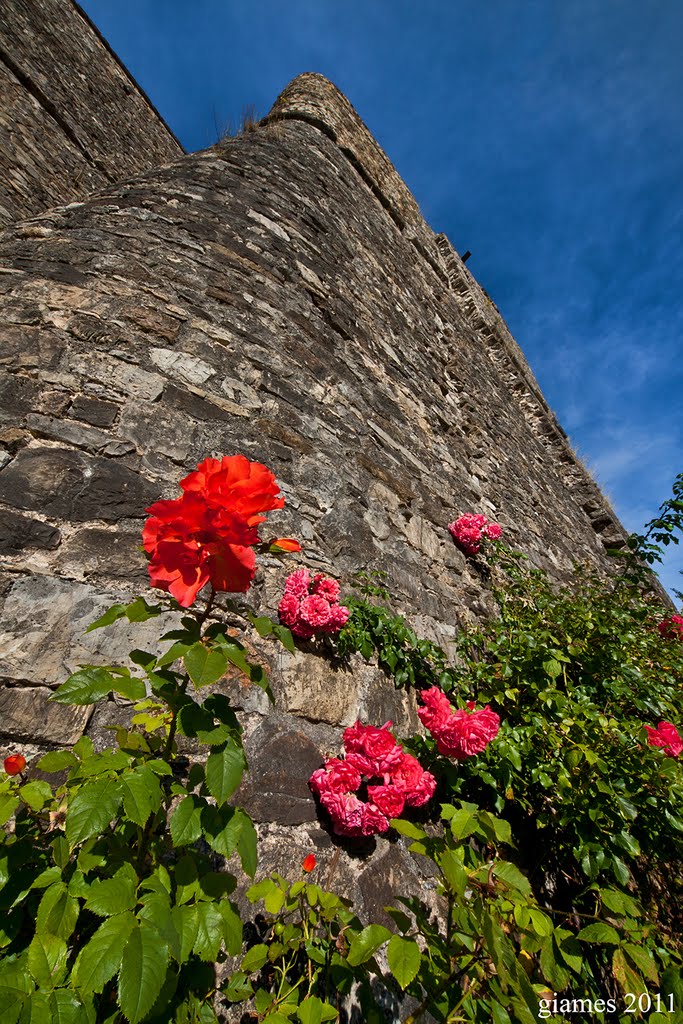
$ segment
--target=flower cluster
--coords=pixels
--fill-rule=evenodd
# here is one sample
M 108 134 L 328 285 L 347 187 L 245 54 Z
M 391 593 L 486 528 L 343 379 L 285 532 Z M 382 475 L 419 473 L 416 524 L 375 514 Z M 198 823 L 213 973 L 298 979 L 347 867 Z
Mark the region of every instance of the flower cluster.
M 664 752 L 672 757 L 677 757 L 683 750 L 683 739 L 674 725 L 671 722 L 661 721 L 656 729 L 649 726 L 645 726 L 648 736 L 648 744 L 654 746 L 663 748 Z
M 500 724 L 500 717 L 487 706 L 475 712 L 473 702 L 468 702 L 467 709 L 454 709 L 443 692 L 435 686 L 419 694 L 424 706 L 419 708 L 417 713 L 423 724 L 435 739 L 440 753 L 461 760 L 479 753 L 497 736 Z
M 499 524 L 490 522 L 484 514 L 465 513 L 456 520 L 448 525 L 448 529 L 457 544 L 467 555 L 474 555 L 479 554 L 482 538 L 494 540 L 500 538 L 502 534 L 502 530 Z
M 662 621 L 658 625 L 659 634 L 666 639 L 683 641 L 683 616 L 675 614 Z
M 288 577 L 285 583 L 284 594 L 278 606 L 279 620 L 296 635 L 304 639 L 309 639 L 318 633 L 336 633 L 346 624 L 350 613 L 347 607 L 338 603 L 340 590 L 339 585 L 336 581 L 319 573 L 312 576 L 306 567 L 297 570 Z
M 151 585 L 168 592 L 184 607 L 190 607 L 199 591 L 209 582 L 215 591 L 246 592 L 254 578 L 256 561 L 253 546 L 259 542 L 257 527 L 265 518 L 263 512 L 284 507 L 274 476 L 266 467 L 241 455 L 220 458 L 208 458 L 179 483 L 184 494 L 178 499 L 157 501 L 146 510 L 150 515 L 143 529 L 143 546 L 151 557 L 148 567 Z
M 334 833 L 345 836 L 369 836 L 388 830 L 390 818 L 400 815 L 406 807 L 418 807 L 426 803 L 433 795 L 436 785 L 435 777 L 423 769 L 415 757 L 404 752 L 390 731 L 391 721 L 379 728 L 370 725 L 364 726 L 358 721 L 355 725 L 346 729 L 343 738 L 346 757 L 328 759 L 324 767 L 315 771 L 308 782 L 332 820 Z

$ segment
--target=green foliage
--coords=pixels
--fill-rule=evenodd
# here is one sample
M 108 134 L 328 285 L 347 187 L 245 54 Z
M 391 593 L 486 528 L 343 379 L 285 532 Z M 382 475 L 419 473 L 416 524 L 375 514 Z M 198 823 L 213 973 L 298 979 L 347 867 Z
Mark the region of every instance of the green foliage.
M 99 753 L 85 736 L 71 750 L 48 753 L 35 765 L 43 774 L 67 773 L 56 788 L 45 781 L 6 777 L 0 784 L 0 814 L 5 822 L 14 814 L 14 829 L 0 836 L 0 1019 L 3 1024 L 29 1024 L 55 1021 L 82 1024 L 126 1019 L 131 1024 L 214 1020 L 215 961 L 241 953 L 243 924 L 229 896 L 237 880 L 224 866 L 235 855 L 244 874 L 253 877 L 257 864 L 255 828 L 245 811 L 226 803 L 240 784 L 246 765 L 239 721 L 223 693 L 201 697 L 201 690 L 223 676 L 230 664 L 237 665 L 252 682 L 270 692 L 262 667 L 247 660 L 244 646 L 219 623 L 204 626 L 205 612 L 183 617 L 182 628 L 164 634 L 165 649 L 159 657 L 137 649 L 130 654 L 133 670 L 120 666 L 83 666 L 55 691 L 54 701 L 75 705 L 93 704 L 113 691 L 136 702 L 132 728 L 113 725 L 117 746 Z M 108 626 L 122 618 L 141 623 L 163 610 L 138 599 L 127 606 L 116 605 L 90 628 Z M 204 748 L 205 766 L 178 757 L 176 739 L 185 736 Z

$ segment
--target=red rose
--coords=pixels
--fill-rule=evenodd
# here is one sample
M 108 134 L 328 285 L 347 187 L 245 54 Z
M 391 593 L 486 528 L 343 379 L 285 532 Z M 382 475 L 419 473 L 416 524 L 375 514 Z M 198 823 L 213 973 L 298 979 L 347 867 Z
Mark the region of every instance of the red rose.
M 674 725 L 665 721 L 661 721 L 656 729 L 649 726 L 645 726 L 648 736 L 648 745 L 661 747 L 665 753 L 672 757 L 678 757 L 683 750 L 683 739 Z
M 381 786 L 368 786 L 367 790 L 369 799 L 379 810 L 384 815 L 388 818 L 398 817 L 402 813 L 405 803 L 405 795 L 399 788 L 393 785 L 383 785 Z
M 210 508 L 230 511 L 252 527 L 264 521 L 263 512 L 284 507 L 284 497 L 277 497 L 279 489 L 274 476 L 264 465 L 249 460 L 240 454 L 219 459 L 208 458 L 198 465 L 197 470 L 191 473 L 179 483 L 185 493 L 198 493 Z
M 20 774 L 25 768 L 27 763 L 23 755 L 15 754 L 7 757 L 4 761 L 4 770 L 8 775 L 12 776 Z

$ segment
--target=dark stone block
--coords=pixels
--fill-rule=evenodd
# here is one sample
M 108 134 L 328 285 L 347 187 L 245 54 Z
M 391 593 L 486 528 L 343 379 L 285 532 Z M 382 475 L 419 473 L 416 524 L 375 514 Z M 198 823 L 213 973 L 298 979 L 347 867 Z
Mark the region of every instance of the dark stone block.
M 39 548 L 47 550 L 52 550 L 58 547 L 61 541 L 61 535 L 59 530 L 38 520 L 9 511 L 5 511 L 0 518 L 0 553 L 7 554 L 12 554 L 28 548 Z
M 308 785 L 309 775 L 325 761 L 323 755 L 304 733 L 267 718 L 245 743 L 249 768 L 245 781 L 238 791 L 237 802 L 246 809 L 255 821 L 293 825 L 317 820 L 316 804 Z
M 67 449 L 49 448 L 28 448 L 21 450 L 14 460 L 0 475 L 0 499 L 16 507 L 29 510 L 40 510 L 53 517 L 79 522 L 97 519 L 113 522 L 126 517 L 142 517 L 145 508 L 157 497 L 157 487 L 138 474 L 119 463 Z
M 106 427 L 111 426 L 116 418 L 120 407 L 115 403 L 82 396 L 78 396 L 72 403 L 69 415 L 73 417 L 99 427 Z

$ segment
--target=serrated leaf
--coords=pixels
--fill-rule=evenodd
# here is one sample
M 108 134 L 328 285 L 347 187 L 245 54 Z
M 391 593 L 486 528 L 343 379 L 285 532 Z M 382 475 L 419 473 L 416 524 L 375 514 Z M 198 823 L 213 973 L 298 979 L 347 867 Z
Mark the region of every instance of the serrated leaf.
M 468 810 L 463 808 L 456 811 L 450 819 L 449 824 L 453 836 L 457 841 L 465 838 L 477 830 L 477 821 L 473 814 Z
M 468 884 L 468 875 L 462 863 L 452 850 L 444 849 L 438 857 L 438 864 L 442 872 L 450 890 L 458 896 L 462 897 Z
M 255 828 L 251 819 L 245 811 L 238 809 L 237 813 L 241 821 L 241 827 L 237 845 L 237 850 L 243 870 L 250 878 L 254 877 L 258 863 L 258 855 L 257 851 L 258 839 Z
M 499 861 L 494 864 L 493 872 L 494 876 L 502 880 L 508 886 L 527 896 L 532 895 L 532 889 L 528 880 L 516 866 L 510 862 L 503 861 Z
M 143 828 L 149 816 L 159 810 L 163 797 L 162 791 L 155 773 L 148 765 L 140 765 L 132 772 L 126 773 L 121 780 L 124 811 L 129 818 Z
M 9 820 L 16 810 L 20 803 L 19 798 L 8 793 L 0 795 L 0 825 L 4 825 Z
M 427 838 L 427 833 L 422 829 L 411 822 L 403 819 L 395 818 L 390 820 L 391 827 L 401 834 L 409 838 L 418 840 Z
M 223 938 L 225 947 L 228 954 L 232 956 L 236 956 L 240 953 L 242 945 L 242 921 L 233 904 L 226 900 L 221 900 L 217 905 L 220 913 L 223 919 Z
M 176 961 L 180 962 L 181 952 L 181 939 L 174 921 L 169 896 L 167 892 L 152 891 L 145 894 L 142 898 L 143 905 L 138 914 L 139 921 L 145 921 L 147 925 L 157 931 L 162 939 L 167 945 L 171 954 Z
M 336 1008 L 330 1004 L 322 1001 L 316 995 L 312 995 L 305 998 L 299 1005 L 296 1010 L 299 1021 L 303 1024 L 321 1024 L 325 1021 L 337 1019 L 338 1015 Z M 266 1018 L 272 1021 L 272 1017 Z
M 642 974 L 656 985 L 660 982 L 655 962 L 650 953 L 646 948 L 637 946 L 631 943 L 624 943 L 622 947 L 631 961 L 639 970 Z
M 223 916 L 216 905 L 212 903 L 203 902 L 196 905 L 198 922 L 197 935 L 192 950 L 203 960 L 214 963 L 217 958 L 223 938 L 224 924 Z
M 66 940 L 70 937 L 75 927 L 79 914 L 79 901 L 68 894 L 67 887 L 64 882 L 59 881 L 50 886 L 44 893 L 38 908 L 36 919 L 36 932 L 48 933 Z
M 195 643 L 187 652 L 183 659 L 184 666 L 194 684 L 198 688 L 217 682 L 226 672 L 228 661 L 222 650 L 209 649 L 201 643 Z
M 113 878 L 101 880 L 97 879 L 90 885 L 85 905 L 86 909 L 100 916 L 110 916 L 128 910 L 132 910 L 136 904 L 136 886 L 128 873 L 119 871 Z
M 66 837 L 72 848 L 82 841 L 102 832 L 116 815 L 121 803 L 120 787 L 110 779 L 102 778 L 84 785 L 68 801 L 65 829 Z
M 403 938 L 394 934 L 389 941 L 387 948 L 388 967 L 401 988 L 405 989 L 414 979 L 418 972 L 421 961 L 421 952 L 415 940 Z
M 79 953 L 73 971 L 73 978 L 77 988 L 85 995 L 102 991 L 106 983 L 116 974 L 120 967 L 124 946 L 133 930 L 137 925 L 135 918 L 129 910 L 105 920 L 95 932 L 90 940 Z
M 66 941 L 62 938 L 46 932 L 36 932 L 28 948 L 28 965 L 30 973 L 38 986 L 45 987 L 53 987 L 61 982 L 66 966 L 68 950 Z
M 63 683 L 56 690 L 48 700 L 70 705 L 87 705 L 95 703 L 114 689 L 117 681 L 111 673 L 103 668 L 86 666 L 74 673 Z
M 149 927 L 144 922 L 133 929 L 124 947 L 118 983 L 118 1001 L 122 1011 L 131 1024 L 136 1024 L 143 1019 L 154 1004 L 160 993 L 166 977 L 168 954 L 168 947 L 161 939 L 157 931 Z
M 189 844 L 197 840 L 202 833 L 201 815 L 203 810 L 207 806 L 205 801 L 193 795 L 184 798 L 175 809 L 170 820 L 170 830 L 174 845 L 177 847 Z
M 624 995 L 627 993 L 637 996 L 647 992 L 647 985 L 636 971 L 631 967 L 626 958 L 622 948 L 617 948 L 614 952 L 612 960 L 612 972 L 618 983 Z
M 46 773 L 55 773 L 74 766 L 78 764 L 78 760 L 70 751 L 62 750 L 46 753 L 35 765 L 36 768 Z
M 114 604 L 101 616 L 87 627 L 85 633 L 110 625 L 125 615 L 127 606 L 122 604 Z
M 219 804 L 224 803 L 238 787 L 242 779 L 243 772 L 246 767 L 246 762 L 243 750 L 240 744 L 233 740 L 229 741 L 217 748 L 213 749 L 207 760 L 205 768 L 205 779 L 207 788 L 209 792 Z
M 138 597 L 125 608 L 124 613 L 130 622 L 143 622 L 160 614 L 163 610 L 162 605 L 149 605 L 142 597 Z
M 50 1024 L 91 1024 L 93 1017 L 86 1009 L 81 1002 L 71 990 L 64 988 L 60 988 L 49 993 L 49 1018 Z
M 267 961 L 268 957 L 268 947 L 264 944 L 256 944 L 247 951 L 240 965 L 240 970 L 247 974 L 251 974 L 261 969 Z
M 45 804 L 52 799 L 53 795 L 50 785 L 46 782 L 38 780 L 34 780 L 22 786 L 19 791 L 20 797 L 33 811 L 37 812 L 41 811 Z
M 352 939 L 347 959 L 350 966 L 358 966 L 370 958 L 384 942 L 391 938 L 391 932 L 381 925 L 373 924 L 366 927 Z
M 229 858 L 236 849 L 242 826 L 241 820 L 237 815 L 235 808 L 225 805 L 219 807 L 212 805 L 206 805 L 201 816 L 201 823 L 202 831 L 211 848 L 225 858 Z
M 180 952 L 179 963 L 185 963 L 189 957 L 196 942 L 199 923 L 198 918 L 197 905 L 188 906 L 184 905 L 174 907 L 171 912 L 172 920 L 180 940 Z
M 127 699 L 133 701 L 143 700 L 147 693 L 144 681 L 137 677 L 132 676 L 128 677 L 116 677 L 113 689 L 117 693 Z
M 581 929 L 577 935 L 577 939 L 587 942 L 619 945 L 620 941 L 619 935 L 615 929 L 609 925 L 603 922 L 598 922 Z

